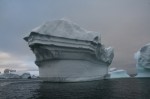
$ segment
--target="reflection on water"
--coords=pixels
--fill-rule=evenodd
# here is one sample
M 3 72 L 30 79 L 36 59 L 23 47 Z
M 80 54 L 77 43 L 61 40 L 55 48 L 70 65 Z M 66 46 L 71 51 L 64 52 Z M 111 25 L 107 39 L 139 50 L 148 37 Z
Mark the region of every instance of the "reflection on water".
M 10 84 L 2 88 L 0 88 L 0 97 L 3 97 L 1 99 L 150 99 L 150 93 L 149 95 L 150 90 L 150 86 L 148 86 L 150 83 L 150 79 L 145 78 L 141 79 L 131 79 L 127 78 L 129 79 L 120 79 L 106 80 L 94 81 L 90 82 L 72 83 L 55 83 L 41 82 L 37 82 L 33 81 L 32 83 L 30 82 L 26 82 L 16 83 Z

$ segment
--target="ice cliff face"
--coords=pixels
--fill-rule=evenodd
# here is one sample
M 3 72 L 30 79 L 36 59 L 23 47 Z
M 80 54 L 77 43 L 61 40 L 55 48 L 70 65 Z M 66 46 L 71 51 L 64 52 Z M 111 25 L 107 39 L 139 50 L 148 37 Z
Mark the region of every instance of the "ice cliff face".
M 72 22 L 67 20 L 61 19 L 62 20 L 58 20 L 47 22 L 32 30 L 30 34 L 25 37 L 24 39 L 28 42 L 29 46 L 35 55 L 36 56 L 36 60 L 35 62 L 39 68 L 40 77 L 45 78 L 49 78 L 50 81 L 85 81 L 93 79 L 97 79 L 101 78 L 106 74 L 108 73 L 108 67 L 111 63 L 114 56 L 113 48 L 109 47 L 105 48 L 101 41 L 100 33 L 85 30 L 76 24 Z
M 150 77 L 150 44 L 148 44 L 144 46 L 136 53 L 135 54 L 135 58 L 137 62 L 136 67 L 137 67 L 137 71 L 138 75 L 135 77 Z

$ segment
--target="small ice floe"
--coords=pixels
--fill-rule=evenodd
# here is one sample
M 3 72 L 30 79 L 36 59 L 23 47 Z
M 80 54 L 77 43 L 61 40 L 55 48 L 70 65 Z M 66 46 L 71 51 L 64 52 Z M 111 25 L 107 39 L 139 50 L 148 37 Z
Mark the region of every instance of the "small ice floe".
M 110 68 L 109 73 L 108 73 L 110 76 L 110 78 L 126 78 L 131 77 L 127 74 L 126 70 L 120 69 L 122 70 L 118 70 L 115 68 Z

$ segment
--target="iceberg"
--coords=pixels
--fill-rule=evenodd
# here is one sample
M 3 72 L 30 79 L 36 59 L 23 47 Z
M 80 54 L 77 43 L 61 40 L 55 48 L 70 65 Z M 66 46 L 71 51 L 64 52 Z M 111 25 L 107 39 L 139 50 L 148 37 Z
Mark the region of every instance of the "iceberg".
M 109 72 L 110 78 L 126 78 L 131 77 L 127 74 L 126 70 L 120 69 L 121 70 L 117 70 L 116 68 L 110 68 Z
M 38 78 L 38 71 L 19 71 L 11 72 L 11 73 L 7 71 L 7 73 L 6 70 L 9 70 L 7 69 L 4 70 L 5 72 L 2 74 L 0 74 L 0 79 L 27 79 L 34 78 Z
M 13 73 L 10 74 L 15 74 L 21 76 L 19 77 L 23 79 L 34 78 L 38 78 L 39 74 L 39 71 L 34 71 L 36 70 L 32 71 L 28 71 L 24 70 L 26 71 L 17 71 Z
M 30 79 L 31 78 L 31 74 L 29 73 L 23 73 L 21 76 L 21 78 L 26 79 Z
M 68 82 L 87 81 L 103 79 L 106 74 L 108 74 L 108 67 L 111 63 L 113 59 L 114 55 L 113 47 L 112 49 L 111 47 L 105 48 L 105 47 L 101 42 L 101 38 L 100 33 L 85 30 L 75 23 L 72 22 L 64 19 L 60 19 L 60 20 L 49 21 L 32 30 L 26 37 L 24 37 L 25 41 L 27 41 L 29 46 L 35 55 L 36 58 L 35 63 L 39 68 L 39 75 L 44 81 L 61 82 Z
M 19 75 L 10 73 L 8 74 L 4 74 L 0 75 L 0 79 L 19 79 L 21 77 Z
M 147 44 L 140 49 L 140 50 L 135 53 L 135 57 L 137 64 L 136 63 L 137 72 L 137 76 L 135 77 L 150 77 L 150 43 L 148 44 Z

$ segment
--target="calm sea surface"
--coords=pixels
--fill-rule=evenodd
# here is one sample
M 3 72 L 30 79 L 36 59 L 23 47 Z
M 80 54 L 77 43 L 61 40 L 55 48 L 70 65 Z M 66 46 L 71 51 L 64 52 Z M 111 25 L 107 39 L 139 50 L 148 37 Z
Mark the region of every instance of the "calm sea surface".
M 104 80 L 87 82 L 73 83 L 54 83 L 42 82 L 38 80 L 0 80 L 0 99 L 150 99 L 150 78 L 143 78 L 137 79 L 133 78 L 129 78 L 127 79 L 118 79 Z

